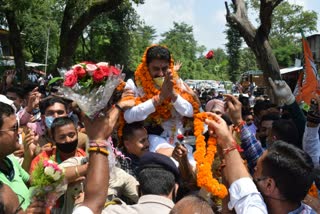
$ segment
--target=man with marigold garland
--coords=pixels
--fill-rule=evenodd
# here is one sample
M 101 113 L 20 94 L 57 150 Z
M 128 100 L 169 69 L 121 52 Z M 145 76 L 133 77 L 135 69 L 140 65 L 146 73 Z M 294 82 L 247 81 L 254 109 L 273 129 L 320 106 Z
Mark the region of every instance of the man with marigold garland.
M 174 147 L 173 145 L 177 140 L 177 134 L 184 134 L 185 129 L 183 122 L 183 118 L 192 118 L 194 113 L 199 112 L 199 104 L 197 99 L 193 92 L 179 77 L 174 67 L 174 63 L 169 50 L 165 47 L 158 45 L 154 45 L 147 48 L 143 56 L 142 61 L 135 73 L 135 81 L 129 79 L 126 84 L 126 88 L 133 90 L 135 95 L 136 105 L 124 112 L 124 119 L 129 123 L 140 121 L 144 121 L 149 133 L 150 148 L 154 148 L 154 152 L 165 148 L 167 155 L 171 156 Z M 189 161 L 194 164 L 190 146 L 189 151 Z

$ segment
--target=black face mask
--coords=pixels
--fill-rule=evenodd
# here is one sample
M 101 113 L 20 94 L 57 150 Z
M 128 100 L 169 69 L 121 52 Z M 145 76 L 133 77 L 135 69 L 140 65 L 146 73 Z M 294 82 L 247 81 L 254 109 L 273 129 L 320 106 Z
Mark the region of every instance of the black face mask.
M 68 154 L 76 150 L 78 143 L 78 139 L 75 140 L 71 142 L 65 143 L 57 143 L 56 141 L 56 146 L 58 150 L 64 153 L 67 153 Z
M 266 148 L 267 137 L 266 136 L 264 137 L 260 137 L 260 141 L 263 148 Z

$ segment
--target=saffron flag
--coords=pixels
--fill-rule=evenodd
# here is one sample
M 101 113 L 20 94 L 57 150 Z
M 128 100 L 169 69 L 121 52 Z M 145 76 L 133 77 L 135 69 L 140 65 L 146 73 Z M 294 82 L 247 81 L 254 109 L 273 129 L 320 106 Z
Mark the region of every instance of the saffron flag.
M 314 93 L 316 93 L 320 95 L 320 80 L 318 75 L 316 66 L 314 62 L 312 53 L 309 46 L 308 42 L 304 36 L 302 36 L 302 40 L 304 57 L 304 71 L 300 73 L 298 79 L 294 94 L 295 94 L 296 98 L 296 101 L 300 104 L 303 102 L 309 106 L 310 106 L 310 102 L 313 97 L 314 97 Z

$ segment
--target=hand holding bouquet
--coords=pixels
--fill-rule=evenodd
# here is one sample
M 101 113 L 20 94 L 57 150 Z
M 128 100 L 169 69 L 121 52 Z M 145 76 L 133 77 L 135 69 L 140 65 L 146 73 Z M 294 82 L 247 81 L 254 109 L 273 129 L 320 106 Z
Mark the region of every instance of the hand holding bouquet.
M 36 198 L 39 200 L 46 202 L 46 207 L 52 207 L 60 196 L 66 192 L 67 186 L 64 181 L 64 171 L 57 163 L 52 160 L 41 160 L 37 165 L 32 173 L 31 187 L 30 189 L 32 198 Z
M 85 114 L 92 119 L 96 117 L 102 109 L 106 107 L 113 93 L 114 89 L 118 86 L 122 79 L 122 75 L 121 74 L 122 70 L 118 67 L 110 66 L 105 62 L 101 62 L 96 64 L 88 62 L 83 62 L 73 66 L 70 70 L 59 69 L 59 73 L 63 76 L 64 80 L 64 87 L 60 88 L 60 92 L 61 92 L 69 99 L 74 100 Z

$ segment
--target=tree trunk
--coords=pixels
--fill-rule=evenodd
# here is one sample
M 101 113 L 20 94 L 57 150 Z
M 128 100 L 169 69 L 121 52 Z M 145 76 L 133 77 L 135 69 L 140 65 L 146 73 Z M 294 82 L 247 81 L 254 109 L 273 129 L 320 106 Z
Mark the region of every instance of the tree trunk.
M 274 80 L 282 79 L 281 78 L 279 65 L 272 51 L 268 38 L 271 28 L 272 23 L 271 19 L 274 8 L 278 6 L 283 0 L 260 0 L 260 25 L 257 30 L 248 19 L 246 5 L 244 0 L 232 0 L 233 5 L 235 9 L 235 13 L 231 13 L 229 8 L 227 2 L 225 2 L 226 11 L 227 11 L 226 19 L 230 26 L 238 30 L 240 34 L 244 39 L 247 45 L 251 48 L 255 55 L 260 68 L 263 72 L 264 80 L 266 85 L 270 85 L 268 79 L 270 77 Z M 273 92 L 269 86 L 268 88 L 268 93 L 271 99 L 276 103 L 275 97 L 273 96 Z
M 260 68 L 263 71 L 265 83 L 269 85 L 268 76 L 275 80 L 276 79 L 281 79 L 280 73 L 280 69 L 277 61 L 272 51 L 268 38 L 272 24 L 271 19 L 272 13 L 275 7 L 279 5 L 283 0 L 260 0 L 260 20 L 261 24 L 257 30 L 249 20 L 247 14 L 246 6 L 244 0 L 232 0 L 234 6 L 236 10 L 235 13 L 230 13 L 230 11 L 227 2 L 225 2 L 227 13 L 226 19 L 230 26 L 238 30 L 248 46 L 251 48 L 255 55 Z
M 68 1 L 65 9 L 64 14 L 63 20 L 61 25 L 60 44 L 60 53 L 57 62 L 56 68 L 53 74 L 58 75 L 57 69 L 62 68 L 67 68 L 71 66 L 73 62 L 72 63 L 72 58 L 74 54 L 77 47 L 78 41 L 83 31 L 90 23 L 96 17 L 101 14 L 115 9 L 119 5 L 121 4 L 123 0 L 106 0 L 102 1 L 98 1 L 89 8 L 74 22 L 72 19 L 72 13 L 74 5 L 70 5 L 72 4 L 68 3 L 73 1 Z M 72 27 L 71 23 L 74 23 Z
M 14 11 L 10 10 L 6 10 L 5 13 L 8 24 L 9 30 L 9 38 L 10 46 L 12 47 L 15 65 L 15 68 L 17 72 L 17 75 L 20 77 L 21 83 L 24 83 L 27 79 L 26 69 L 25 64 L 25 60 L 23 54 L 23 48 L 20 31 L 17 23 Z

